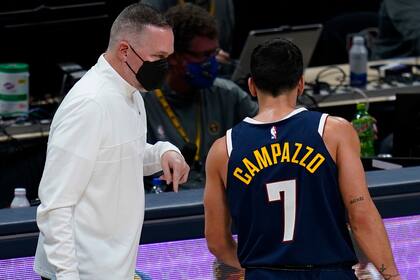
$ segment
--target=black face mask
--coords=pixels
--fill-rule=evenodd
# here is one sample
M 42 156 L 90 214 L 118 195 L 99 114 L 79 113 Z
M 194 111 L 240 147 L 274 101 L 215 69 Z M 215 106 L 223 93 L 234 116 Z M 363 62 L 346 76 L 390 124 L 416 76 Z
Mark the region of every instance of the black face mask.
M 139 69 L 137 73 L 132 69 L 130 65 L 126 62 L 127 65 L 130 69 L 135 75 L 139 83 L 148 91 L 150 91 L 159 88 L 162 84 L 164 80 L 168 70 L 168 63 L 166 58 L 151 62 L 143 60 L 130 45 L 129 45 L 135 54 L 143 61 L 143 65 Z

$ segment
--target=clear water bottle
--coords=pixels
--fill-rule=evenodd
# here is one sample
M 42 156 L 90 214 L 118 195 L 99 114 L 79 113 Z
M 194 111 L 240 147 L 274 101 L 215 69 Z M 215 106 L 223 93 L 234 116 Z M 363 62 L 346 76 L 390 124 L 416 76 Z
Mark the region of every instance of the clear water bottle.
M 15 188 L 14 193 L 14 197 L 10 206 L 11 208 L 28 207 L 30 206 L 30 204 L 26 196 L 26 189 L 24 188 Z
M 349 52 L 350 79 L 350 86 L 354 87 L 358 87 L 362 88 L 366 86 L 367 82 L 367 70 L 368 52 L 364 44 L 364 38 L 361 36 L 354 36 L 352 41 L 352 45 Z
M 153 178 L 152 181 L 152 186 L 151 191 L 152 193 L 156 193 L 158 194 L 164 192 L 163 186 L 165 185 L 165 181 L 159 178 Z
M 357 132 L 359 137 L 361 148 L 361 157 L 371 157 L 375 155 L 374 145 L 375 135 L 375 128 L 374 130 L 375 121 L 373 117 L 369 114 L 366 108 L 366 104 L 360 102 L 357 106 L 357 111 L 352 123 L 353 126 Z

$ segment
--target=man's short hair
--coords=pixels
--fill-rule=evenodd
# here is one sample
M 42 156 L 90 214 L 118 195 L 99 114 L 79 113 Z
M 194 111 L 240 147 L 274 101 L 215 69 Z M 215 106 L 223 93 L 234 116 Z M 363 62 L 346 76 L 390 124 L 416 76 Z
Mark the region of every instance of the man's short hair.
M 253 51 L 251 57 L 250 68 L 251 76 L 257 88 L 270 93 L 274 96 L 278 96 L 285 91 L 295 88 L 303 74 L 303 60 L 301 51 L 297 46 L 287 39 L 278 38 L 269 40 L 256 47 Z
M 139 34 L 143 29 L 146 25 L 150 25 L 160 27 L 166 27 L 170 28 L 170 26 L 164 15 L 154 8 L 148 5 L 140 3 L 136 3 L 128 6 L 119 14 L 113 23 L 112 27 L 111 27 L 109 44 L 108 48 L 112 48 L 114 44 L 122 39 L 126 36 L 135 36 Z
M 215 19 L 204 9 L 196 5 L 189 3 L 185 3 L 187 4 L 173 6 L 165 14 L 173 29 L 174 35 L 174 48 L 175 52 L 182 52 L 190 50 L 190 44 L 193 38 L 197 36 L 201 36 L 216 40 L 218 37 L 217 27 Z

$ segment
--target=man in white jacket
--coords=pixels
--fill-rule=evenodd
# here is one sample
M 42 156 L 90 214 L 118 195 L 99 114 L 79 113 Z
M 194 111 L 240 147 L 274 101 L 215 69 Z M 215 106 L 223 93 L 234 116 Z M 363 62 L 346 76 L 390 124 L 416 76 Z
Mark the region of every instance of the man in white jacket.
M 143 176 L 150 175 L 163 169 L 165 181 L 173 183 L 175 191 L 187 180 L 189 169 L 178 149 L 169 143 L 161 142 L 151 145 L 146 143 L 146 118 L 144 104 L 139 91 L 149 91 L 158 87 L 164 78 L 168 65 L 166 59 L 173 51 L 173 32 L 163 16 L 152 8 L 143 4 L 133 4 L 124 9 L 114 22 L 111 29 L 109 45 L 106 53 L 100 56 L 98 61 L 70 91 L 64 99 L 54 117 L 51 127 L 45 168 L 39 188 L 40 205 L 37 212 L 37 221 L 40 232 L 34 267 L 35 271 L 44 278 L 53 279 L 92 280 L 96 279 L 133 280 L 137 252 L 144 215 L 144 199 Z

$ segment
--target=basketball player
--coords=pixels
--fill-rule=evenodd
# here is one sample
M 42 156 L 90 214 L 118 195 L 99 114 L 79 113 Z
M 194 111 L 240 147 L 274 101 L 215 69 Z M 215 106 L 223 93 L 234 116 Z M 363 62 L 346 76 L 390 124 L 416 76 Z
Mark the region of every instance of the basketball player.
M 360 148 L 357 135 L 351 125 L 343 119 L 309 111 L 303 108 L 296 109 L 296 99 L 304 90 L 302 54 L 294 44 L 284 39 L 275 39 L 262 44 L 253 51 L 251 59 L 251 76 L 248 81 L 250 92 L 259 99 L 259 113 L 253 118 L 247 118 L 227 132 L 226 136 L 216 141 L 209 152 L 206 165 L 206 182 L 204 198 L 205 214 L 205 233 L 209 249 L 221 261 L 232 266 L 245 269 L 245 279 L 321 279 L 325 280 L 356 279 L 352 267 L 357 261 L 346 224 L 346 212 L 356 240 L 366 255 L 386 279 L 400 279 L 381 218 L 369 195 L 359 152 Z M 236 226 L 238 237 L 237 245 L 230 233 L 231 219 Z

